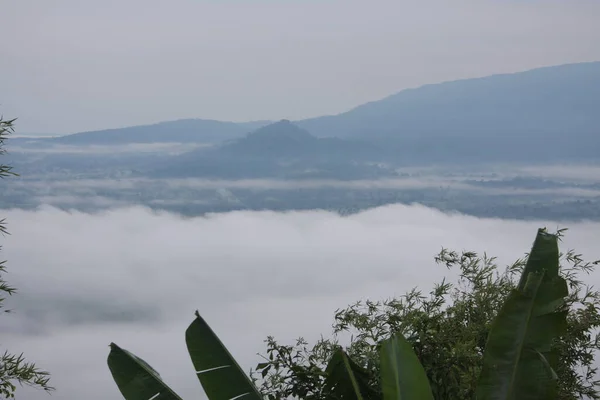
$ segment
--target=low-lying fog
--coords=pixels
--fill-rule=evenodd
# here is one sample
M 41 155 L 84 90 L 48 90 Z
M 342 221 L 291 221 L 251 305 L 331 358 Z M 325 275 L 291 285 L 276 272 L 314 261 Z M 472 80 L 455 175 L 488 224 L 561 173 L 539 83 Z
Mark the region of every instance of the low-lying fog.
M 551 230 L 566 226 L 549 221 L 520 221 L 487 219 L 447 214 L 420 206 L 389 205 L 346 217 L 326 212 L 234 212 L 187 219 L 170 213 L 156 213 L 140 207 L 115 209 L 93 214 L 61 211 L 47 206 L 34 211 L 4 210 L 11 236 L 3 237 L 1 258 L 9 260 L 6 278 L 20 290 L 7 304 L 15 313 L 2 316 L 2 345 L 14 352 L 25 352 L 27 357 L 52 373 L 52 383 L 57 389 L 53 399 L 103 399 L 120 397 L 105 362 L 112 341 L 146 359 L 179 394 L 187 399 L 203 397 L 185 348 L 184 333 L 197 308 L 247 370 L 260 361 L 257 352 L 264 352 L 263 340 L 270 334 L 287 343 L 302 335 L 309 340 L 329 334 L 334 311 L 362 298 L 382 299 L 401 294 L 415 286 L 428 290 L 444 276 L 452 278 L 455 273 L 435 264 L 432 258 L 442 246 L 457 250 L 472 250 L 498 256 L 501 266 L 512 262 L 529 250 L 538 227 L 546 226 Z M 600 222 L 571 223 L 561 249 L 574 248 L 588 260 L 600 258 L 598 244 Z M 24 399 L 47 399 L 47 394 L 26 388 L 18 395 Z M 589 276 L 588 283 L 600 284 L 600 276 L 597 272 Z

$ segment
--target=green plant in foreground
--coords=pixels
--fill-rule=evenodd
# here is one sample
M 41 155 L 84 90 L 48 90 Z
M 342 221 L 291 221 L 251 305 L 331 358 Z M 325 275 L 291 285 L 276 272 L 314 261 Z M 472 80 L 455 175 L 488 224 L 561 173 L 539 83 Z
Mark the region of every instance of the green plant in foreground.
M 344 349 L 350 358 L 364 370 L 370 386 L 380 390 L 380 344 L 396 334 L 402 334 L 411 345 L 425 369 L 435 400 L 475 399 L 477 386 L 483 365 L 483 356 L 492 323 L 511 292 L 517 287 L 528 258 L 520 259 L 505 269 L 498 267 L 494 258 L 468 251 L 458 253 L 443 249 L 435 258 L 437 263 L 460 272 L 458 280 L 453 283 L 442 281 L 433 288 L 429 295 L 414 289 L 404 295 L 381 301 L 357 302 L 335 313 L 332 338 L 323 337 L 311 345 L 301 338 L 294 344 L 280 344 L 272 336 L 267 339 L 267 352 L 251 375 L 265 397 L 271 399 L 295 398 L 312 399 L 328 398 L 330 390 L 325 378 L 329 360 L 340 345 L 339 335 L 343 335 Z M 597 372 L 594 359 L 600 345 L 597 332 L 600 325 L 600 293 L 584 283 L 585 276 L 600 262 L 589 262 L 571 249 L 560 254 L 560 275 L 568 282 L 569 292 L 564 305 L 568 311 L 566 332 L 550 346 L 558 356 L 555 372 L 558 376 L 558 400 L 599 399 Z M 559 230 L 557 235 L 560 240 L 565 230 Z
M 201 316 L 196 311 L 196 318 L 186 330 L 185 340 L 196 374 L 208 397 L 212 400 L 229 400 L 235 398 L 253 399 L 257 400 L 263 398 L 226 348 Z M 112 343 L 108 360 L 108 366 L 117 385 L 126 400 L 147 400 L 151 398 L 158 400 L 175 400 L 181 398 L 163 382 L 158 373 L 142 359 Z
M 511 290 L 493 322 L 486 340 L 483 362 L 476 389 L 476 398 L 480 400 L 495 399 L 557 399 L 558 377 L 555 370 L 558 364 L 557 350 L 551 345 L 565 335 L 567 324 L 567 282 L 559 273 L 558 237 L 540 229 L 517 286 Z M 412 399 L 435 399 L 430 380 L 413 345 L 400 333 L 396 333 L 377 344 L 379 363 L 379 385 L 374 387 L 370 371 L 357 363 L 340 347 L 332 348 L 332 355 L 323 374 L 325 390 L 320 397 L 324 399 L 376 399 L 389 400 Z M 236 398 L 260 399 L 262 396 L 204 320 L 198 314 L 186 332 L 186 344 L 198 377 L 209 399 L 214 400 L 228 400 Z M 144 361 L 113 343 L 108 359 L 108 364 L 115 381 L 126 400 L 180 399 L 161 379 L 157 372 Z M 306 398 L 301 394 L 294 397 Z
M 5 398 L 14 398 L 14 394 L 17 388 L 17 384 L 30 386 L 44 390 L 49 392 L 55 389 L 49 385 L 49 373 L 40 369 L 33 363 L 26 361 L 22 353 L 18 355 L 4 351 L 0 356 L 0 397 Z M 2 275 L 6 273 L 5 261 L 0 261 L 0 309 L 4 308 L 4 302 L 6 296 L 10 296 L 16 293 L 16 289 L 7 282 Z M 4 142 L 8 135 L 14 131 L 13 124 L 14 120 L 4 120 L 0 115 L 0 155 L 5 154 Z M 0 164 L 0 178 L 12 176 L 18 175 L 12 171 L 12 167 L 4 164 Z M 0 219 L 0 235 L 8 235 L 4 219 Z M 5 313 L 11 310 L 4 310 Z

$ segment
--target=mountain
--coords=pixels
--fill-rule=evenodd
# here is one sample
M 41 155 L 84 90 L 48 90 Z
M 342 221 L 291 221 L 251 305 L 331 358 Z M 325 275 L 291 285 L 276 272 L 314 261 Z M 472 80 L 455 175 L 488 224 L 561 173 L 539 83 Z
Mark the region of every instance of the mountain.
M 272 158 L 302 157 L 318 149 L 320 140 L 305 130 L 298 127 L 287 120 L 283 120 L 278 122 L 268 125 L 248 134 L 244 137 L 235 141 L 223 145 L 217 150 L 221 156 Z
M 518 73 L 506 74 L 427 85 L 418 88 L 405 90 L 381 100 L 368 103 L 341 114 L 298 121 L 298 125 L 318 136 L 355 137 L 393 136 L 413 137 L 426 135 L 430 137 L 445 136 L 461 137 L 536 136 L 555 136 L 576 134 L 582 136 L 597 135 L 600 122 L 600 62 L 591 62 L 540 68 Z
M 168 163 L 152 173 L 153 176 L 244 178 L 269 177 L 288 178 L 317 177 L 340 178 L 360 178 L 389 175 L 389 172 L 368 163 L 381 158 L 381 149 L 371 144 L 359 141 L 334 138 L 317 138 L 286 119 L 258 129 L 239 139 L 209 148 L 198 149 L 176 157 L 172 157 Z
M 220 146 L 216 151 L 223 157 L 248 158 L 297 159 L 315 160 L 322 159 L 337 159 L 361 161 L 375 160 L 381 158 L 381 149 L 369 143 L 353 139 L 325 138 L 318 138 L 288 120 L 283 120 L 275 123 L 268 125 L 248 134 L 242 138 Z
M 194 119 L 185 119 L 175 121 L 161 122 L 157 124 L 84 132 L 43 140 L 53 143 L 75 145 L 110 145 L 130 143 L 152 143 L 167 142 L 190 143 L 211 143 L 238 138 L 253 130 L 270 123 L 270 121 L 261 121 L 241 123 L 225 122 L 212 120 Z
M 271 126 L 268 121 L 237 123 L 208 120 L 182 120 L 143 126 L 80 133 L 53 139 L 39 139 L 45 143 L 86 145 L 164 142 L 225 143 L 210 154 L 203 150 L 203 158 L 222 159 L 235 156 L 239 159 L 270 157 L 322 160 L 327 157 L 346 163 L 350 160 L 385 162 L 406 165 L 441 163 L 479 163 L 591 161 L 600 159 L 600 68 L 600 61 L 540 68 L 523 72 L 426 85 L 418 88 L 405 90 L 381 100 L 362 105 L 342 114 L 309 119 L 294 122 L 284 121 Z
M 368 103 L 342 114 L 299 121 L 298 125 L 320 137 L 358 138 L 369 141 L 395 154 L 398 162 L 407 165 L 439 163 L 543 163 L 596 161 L 600 159 L 600 93 L 600 61 L 541 68 L 519 73 L 507 74 L 428 85 L 414 89 L 405 90 L 382 100 Z

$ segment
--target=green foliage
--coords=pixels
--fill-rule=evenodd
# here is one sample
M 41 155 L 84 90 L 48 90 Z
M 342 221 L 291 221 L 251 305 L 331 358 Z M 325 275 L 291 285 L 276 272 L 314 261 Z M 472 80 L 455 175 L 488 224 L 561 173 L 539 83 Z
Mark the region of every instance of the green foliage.
M 551 344 L 566 333 L 567 311 L 564 306 L 568 290 L 566 280 L 559 276 L 557 237 L 540 230 L 537 236 L 517 288 L 512 290 L 498 314 L 492 322 L 483 358 L 483 364 L 477 388 L 477 399 L 512 399 L 528 393 L 527 399 L 556 399 L 558 378 L 555 372 L 557 351 Z
M 262 396 L 203 318 L 196 311 L 196 318 L 190 325 L 186 331 L 186 344 L 197 376 L 209 400 L 227 400 L 238 398 L 260 400 Z M 168 386 L 163 382 L 158 372 L 142 359 L 112 343 L 107 362 L 115 383 L 126 400 L 146 400 L 150 399 L 165 400 L 181 400 L 179 396 Z
M 573 268 L 561 274 L 559 263 L 558 239 L 560 234 L 553 235 L 540 228 L 526 263 L 520 260 L 502 274 L 498 273 L 492 259 L 467 252 L 460 258 L 461 280 L 456 288 L 444 282 L 436 286 L 429 300 L 413 290 L 395 305 L 403 314 L 380 313 L 376 303 L 367 303 L 367 317 L 351 309 L 351 320 L 338 311 L 338 332 L 352 326 L 368 326 L 359 342 L 355 340 L 345 349 L 335 342 L 322 339 L 310 350 L 302 339 L 296 346 L 280 346 L 270 338 L 267 362 L 259 364 L 265 399 L 277 400 L 290 398 L 340 400 L 379 400 L 476 398 L 480 400 L 550 400 L 574 398 L 582 394 L 561 382 L 559 360 L 565 348 L 559 344 L 567 333 L 568 315 L 574 300 L 569 295 L 568 285 L 577 288 L 581 283 L 573 277 Z M 186 343 L 199 380 L 210 400 L 229 400 L 243 397 L 258 400 L 263 397 L 198 312 L 186 332 Z M 126 400 L 160 399 L 181 400 L 162 380 L 157 372 L 143 360 L 112 343 L 108 364 L 116 384 Z M 491 318 L 482 319 L 475 300 L 500 306 L 497 314 L 484 308 Z M 456 262 L 457 254 L 443 251 L 436 259 L 451 266 Z M 486 290 L 499 283 L 502 289 L 492 298 Z M 467 344 L 455 331 L 470 333 Z M 574 266 L 589 271 L 590 264 L 578 265 L 576 260 Z M 590 366 L 586 359 L 578 358 L 579 365 Z M 516 271 L 522 272 L 518 284 L 513 276 Z M 589 379 L 584 382 L 593 389 L 596 383 Z M 567 384 L 583 384 L 583 378 Z M 474 287 L 484 291 L 473 296 Z M 592 352 L 596 349 L 587 344 L 586 350 Z M 567 260 L 581 259 L 567 254 Z M 447 304 L 447 297 L 455 302 Z M 482 326 L 470 327 L 475 322 Z M 391 322 L 398 324 L 390 329 Z
M 4 120 L 0 115 L 0 155 L 6 154 L 6 150 L 4 147 L 4 143 L 8 136 L 10 134 L 14 132 L 14 128 L 13 124 L 16 119 L 8 120 Z M 12 167 L 8 165 L 0 164 L 0 179 L 9 176 L 14 176 L 18 175 L 12 171 Z
M 427 376 L 423 367 L 413 350 L 411 344 L 401 335 L 398 334 L 383 342 L 380 350 L 381 370 L 381 386 L 384 400 L 409 400 L 414 399 L 433 400 L 433 396 Z
M 427 376 L 411 345 L 403 336 L 398 334 L 382 342 L 379 347 L 381 364 L 380 368 L 381 374 L 381 388 L 371 386 L 369 372 L 357 364 L 346 354 L 342 348 L 337 348 L 330 359 L 325 372 L 325 386 L 326 392 L 323 398 L 341 400 L 360 400 L 369 399 L 376 400 L 433 399 Z
M 371 387 L 369 373 L 357 364 L 339 347 L 334 353 L 327 366 L 325 373 L 325 387 L 328 394 L 327 398 L 339 400 L 344 400 L 348 399 L 357 400 L 375 400 L 380 398 L 379 391 Z
M 27 362 L 22 354 L 16 355 L 5 351 L 0 358 L 0 396 L 6 398 L 13 398 L 17 388 L 16 384 L 32 386 L 49 392 L 55 389 L 49 385 L 49 373 L 38 369 L 34 363 Z M 5 261 L 0 261 L 0 309 L 3 309 L 6 296 L 10 296 L 16 293 L 16 288 L 12 287 L 4 278 L 6 271 Z M 0 116 L 0 155 L 5 154 L 4 143 L 8 135 L 14 131 L 13 124 L 14 120 L 4 120 Z M 12 167 L 8 165 L 0 164 L 0 178 L 17 175 L 12 171 Z M 0 235 L 8 235 L 5 220 L 1 218 L 0 223 Z M 4 312 L 11 312 L 4 308 Z
M 177 394 L 163 382 L 158 372 L 142 359 L 111 342 L 111 350 L 107 359 L 108 365 L 114 380 L 125 399 L 132 400 L 146 400 L 150 399 L 165 400 L 182 400 Z
M 504 400 L 514 399 L 555 400 L 558 394 L 558 377 L 555 371 L 557 353 L 551 344 L 565 334 L 568 308 L 565 301 L 568 294 L 567 283 L 559 274 L 558 236 L 549 234 L 544 230 L 539 230 L 530 255 L 523 269 L 518 286 L 512 289 L 499 312 L 490 325 L 483 356 L 483 367 L 478 371 L 479 381 L 475 390 L 477 399 Z M 323 389 L 319 395 L 313 393 L 311 396 L 327 399 L 344 399 L 363 400 L 363 393 L 369 393 L 371 397 L 386 400 L 417 399 L 434 399 L 428 376 L 413 348 L 421 344 L 419 339 L 412 344 L 398 332 L 393 332 L 390 337 L 381 341 L 374 341 L 372 348 L 378 349 L 379 373 L 371 376 L 380 376 L 380 383 L 369 390 L 364 387 L 370 372 L 356 363 L 340 347 L 336 348 L 325 371 Z M 291 357 L 287 348 L 287 360 L 299 359 L 298 352 Z M 271 399 L 288 398 L 292 393 L 285 397 L 270 393 Z M 441 333 L 439 329 L 425 332 L 437 336 Z M 319 367 L 308 357 L 312 371 Z M 298 367 L 291 365 L 290 373 L 297 373 Z M 291 375 L 281 375 L 276 376 L 285 380 Z M 451 370 L 455 365 L 448 364 L 444 367 Z M 435 353 L 438 349 L 434 347 L 429 350 Z M 462 325 L 468 325 L 469 321 L 465 320 Z M 274 360 L 271 353 L 268 360 Z M 446 283 L 437 288 L 445 288 Z
M 40 370 L 34 363 L 28 362 L 24 358 L 22 353 L 18 355 L 5 351 L 0 358 L 0 396 L 6 398 L 13 398 L 17 389 L 17 384 L 31 386 L 39 388 L 49 392 L 55 389 L 49 385 L 50 378 L 48 372 Z M 4 308 L 4 300 L 6 300 L 6 296 L 11 296 L 16 293 L 17 289 L 12 286 L 5 280 L 3 275 L 6 273 L 6 261 L 0 261 L 0 310 Z M 4 142 L 9 134 L 14 132 L 13 123 L 16 120 L 5 120 L 0 116 L 0 155 L 5 154 Z M 12 171 L 12 167 L 8 165 L 0 164 L 0 178 L 17 175 Z M 7 235 L 5 220 L 1 218 L 0 223 L 0 235 Z M 10 310 L 3 309 L 4 312 L 10 312 Z
M 379 344 L 396 334 L 403 335 L 412 346 L 426 373 L 435 399 L 475 399 L 477 385 L 484 363 L 484 353 L 492 322 L 518 285 L 527 260 L 520 259 L 502 271 L 493 258 L 471 252 L 458 253 L 443 249 L 434 259 L 448 268 L 459 268 L 460 275 L 456 285 L 443 281 L 435 286 L 428 296 L 415 289 L 400 297 L 378 302 L 371 301 L 359 302 L 335 313 L 332 339 L 323 338 L 312 346 L 300 338 L 295 345 L 281 345 L 272 337 L 267 338 L 266 361 L 258 365 L 252 376 L 263 393 L 270 399 L 284 399 L 288 398 L 317 399 L 327 398 L 326 367 L 335 350 L 340 347 L 342 335 L 352 334 L 352 338 L 344 350 L 357 365 L 368 372 L 371 388 L 381 388 Z M 566 331 L 551 343 L 547 361 L 552 364 L 557 380 L 557 400 L 574 400 L 586 396 L 592 399 L 600 399 L 597 387 L 596 369 L 593 365 L 594 354 L 599 348 L 599 341 L 594 333 L 600 325 L 600 294 L 579 280 L 581 274 L 589 273 L 598 262 L 586 262 L 572 250 L 564 254 L 556 254 L 561 261 L 560 276 L 568 283 L 569 293 L 564 302 L 564 309 L 569 311 L 566 320 Z M 556 235 L 560 240 L 563 230 Z M 549 357 L 553 351 L 557 356 Z M 564 294 L 564 286 L 559 291 Z
M 186 331 L 186 342 L 189 354 L 192 360 L 197 376 L 207 395 L 212 400 L 228 400 L 242 396 L 248 400 L 260 400 L 262 396 L 217 336 L 202 317 L 196 311 L 196 318 Z

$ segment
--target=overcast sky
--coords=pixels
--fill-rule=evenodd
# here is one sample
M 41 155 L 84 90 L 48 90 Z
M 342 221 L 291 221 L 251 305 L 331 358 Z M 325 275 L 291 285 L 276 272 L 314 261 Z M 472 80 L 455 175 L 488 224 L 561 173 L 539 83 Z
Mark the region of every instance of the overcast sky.
M 452 0 L 412 1 L 390 0 L 218 0 L 116 0 L 94 1 L 68 0 L 1 0 L 0 112 L 7 117 L 19 117 L 17 128 L 22 133 L 64 133 L 185 118 L 205 118 L 238 121 L 264 119 L 294 119 L 341 112 L 359 104 L 387 96 L 402 89 L 428 83 L 530 69 L 541 66 L 600 60 L 600 2 L 596 0 L 550 0 L 512 1 Z
M 192 320 L 197 308 L 246 369 L 260 361 L 256 353 L 266 350 L 262 341 L 270 334 L 288 344 L 301 335 L 311 341 L 329 335 L 334 311 L 362 298 L 385 299 L 419 286 L 426 292 L 445 275 L 452 280 L 454 273 L 434 264 L 433 257 L 443 246 L 457 250 L 472 250 L 498 256 L 501 266 L 513 262 L 529 250 L 538 227 L 557 228 L 555 223 L 496 220 L 445 214 L 425 207 L 396 205 L 375 209 L 346 218 L 327 212 L 238 212 L 188 219 L 166 213 L 153 213 L 141 208 L 121 209 L 95 215 L 65 212 L 47 208 L 36 211 L 5 211 L 11 235 L 3 239 L 2 258 L 8 259 L 8 280 L 21 291 L 9 301 L 14 314 L 3 315 L 0 330 L 3 347 L 15 352 L 24 351 L 28 358 L 51 371 L 57 391 L 52 400 L 100 400 L 120 398 L 105 362 L 111 340 L 137 354 L 153 365 L 184 399 L 200 398 L 201 391 L 185 348 L 184 331 Z M 588 260 L 600 258 L 597 242 L 599 223 L 571 223 L 561 249 L 575 248 Z M 31 400 L 48 400 L 47 394 L 20 388 L 16 398 Z M 600 284 L 600 274 L 594 273 L 586 283 Z

